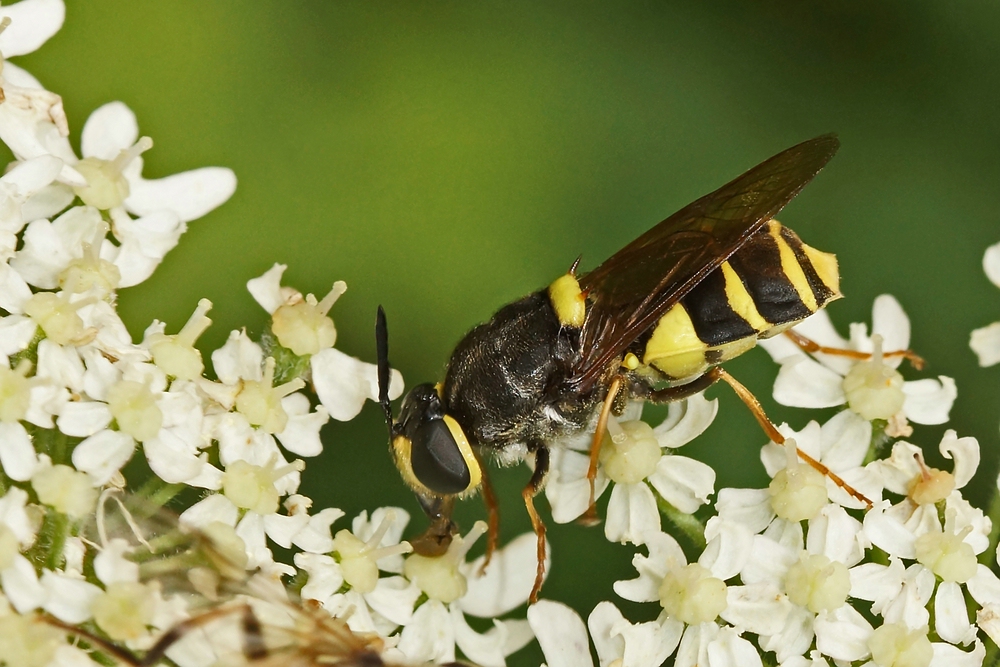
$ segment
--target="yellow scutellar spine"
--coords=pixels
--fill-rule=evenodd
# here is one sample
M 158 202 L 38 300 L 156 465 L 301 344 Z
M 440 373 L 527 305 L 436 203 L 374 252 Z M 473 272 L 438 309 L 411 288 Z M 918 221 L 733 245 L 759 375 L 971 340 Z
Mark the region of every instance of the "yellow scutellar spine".
M 782 225 L 773 219 L 769 224 L 769 232 L 775 241 L 779 250 L 782 271 L 793 286 L 802 302 L 811 313 L 819 309 L 815 296 L 802 268 L 796 258 L 793 250 L 781 236 Z
M 645 349 L 643 362 L 647 365 L 653 365 L 670 377 L 676 379 L 688 378 L 701 373 L 707 368 L 705 356 L 706 344 L 698 338 L 689 315 L 683 306 L 678 303 L 665 313 L 658 323 Z
M 725 281 L 725 289 L 727 301 L 734 312 L 747 322 L 756 332 L 763 332 L 772 326 L 760 314 L 751 296 L 740 278 L 728 262 L 724 262 L 721 266 Z
M 585 297 L 575 276 L 567 273 L 554 281 L 548 288 L 548 294 L 553 308 L 561 325 L 576 328 L 582 327 L 586 317 L 586 304 Z

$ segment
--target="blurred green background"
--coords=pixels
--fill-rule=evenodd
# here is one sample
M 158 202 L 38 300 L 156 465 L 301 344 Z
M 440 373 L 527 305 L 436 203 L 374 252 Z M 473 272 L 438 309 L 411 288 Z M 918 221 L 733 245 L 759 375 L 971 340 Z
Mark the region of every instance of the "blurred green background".
M 913 319 L 913 347 L 929 361 L 925 375 L 950 374 L 959 386 L 950 426 L 981 441 L 984 463 L 971 498 L 983 504 L 996 478 L 1000 389 L 1000 369 L 980 370 L 967 344 L 970 330 L 1000 318 L 1000 294 L 981 273 L 981 252 L 1000 237 L 1000 4 L 903 0 L 872 2 L 294 2 L 70 0 L 64 29 L 38 52 L 15 60 L 64 98 L 75 139 L 91 110 L 115 98 L 129 104 L 156 145 L 145 157 L 148 178 L 214 163 L 234 168 L 240 184 L 232 201 L 192 226 L 150 281 L 120 294 L 121 312 L 136 337 L 154 317 L 178 330 L 202 296 L 214 301 L 214 325 L 202 339 L 205 351 L 220 346 L 233 327 L 259 331 L 266 318 L 245 290 L 245 282 L 280 261 L 289 264 L 285 283 L 322 296 L 338 278 L 350 287 L 333 311 L 341 350 L 374 361 L 373 320 L 377 303 L 389 313 L 392 360 L 411 384 L 438 379 L 451 349 L 464 332 L 502 304 L 549 283 L 582 252 L 584 268 L 592 267 L 666 215 L 785 147 L 825 132 L 837 132 L 844 146 L 834 162 L 780 217 L 812 245 L 838 254 L 846 299 L 829 308 L 838 325 L 869 319 L 872 299 L 883 292 L 896 294 Z M 419 513 L 392 465 L 379 412 L 373 403 L 353 423 L 328 426 L 325 453 L 306 470 L 303 492 L 350 513 L 392 502 Z M 611 581 L 632 576 L 630 548 L 607 544 L 601 530 L 569 525 L 551 529 L 554 564 L 544 596 L 569 602 L 585 615 L 600 599 L 613 599 Z M 762 484 L 766 479 L 757 455 L 764 438 L 730 391 L 720 388 L 721 412 L 712 429 L 684 452 L 717 465 L 720 486 Z M 776 420 L 802 427 L 813 413 L 780 409 L 769 399 L 776 368 L 760 350 L 731 363 L 728 369 L 758 393 Z M 529 528 L 518 491 L 529 475 L 525 467 L 492 475 L 501 494 L 505 540 Z M 934 450 L 944 428 L 918 427 L 912 441 Z M 466 527 L 484 512 L 478 499 L 463 504 L 460 517 Z M 650 616 L 654 607 L 621 605 L 634 620 Z M 537 650 L 511 662 L 538 665 Z

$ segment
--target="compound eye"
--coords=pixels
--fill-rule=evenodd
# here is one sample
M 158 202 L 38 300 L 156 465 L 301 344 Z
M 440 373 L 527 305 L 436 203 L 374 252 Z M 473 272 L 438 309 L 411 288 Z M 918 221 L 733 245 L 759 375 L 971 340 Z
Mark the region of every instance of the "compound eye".
M 418 427 L 411 440 L 410 462 L 414 476 L 424 485 L 432 491 L 439 494 L 457 494 L 469 490 L 473 475 L 470 466 L 453 430 L 452 425 L 458 430 L 459 436 L 465 441 L 461 430 L 451 417 L 446 416 L 442 419 L 433 419 L 425 422 Z M 474 459 L 471 465 L 479 465 Z

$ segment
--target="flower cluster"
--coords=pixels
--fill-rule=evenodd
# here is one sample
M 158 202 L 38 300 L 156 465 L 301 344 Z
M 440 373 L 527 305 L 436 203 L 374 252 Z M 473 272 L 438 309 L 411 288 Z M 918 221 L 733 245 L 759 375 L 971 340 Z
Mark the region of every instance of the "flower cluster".
M 534 539 L 516 541 L 500 552 L 485 577 L 465 556 L 483 529 L 455 539 L 445 556 L 401 558 L 412 550 L 401 538 L 409 516 L 399 508 L 382 508 L 355 518 L 350 528 L 332 529 L 344 513 L 332 507 L 313 511 L 311 499 L 297 493 L 306 459 L 321 454 L 320 428 L 330 419 L 351 420 L 378 392 L 376 367 L 336 350 L 336 328 L 328 313 L 347 287 L 338 281 L 321 300 L 281 284 L 282 264 L 248 282 L 248 289 L 270 318 L 267 333 L 255 341 L 244 331 L 233 331 L 223 346 L 211 352 L 212 377 L 196 343 L 210 324 L 211 302 L 202 298 L 183 327 L 155 321 L 133 342 L 115 308 L 121 290 L 146 281 L 192 222 L 228 200 L 237 182 L 229 168 L 207 167 L 154 180 L 142 177 L 142 154 L 153 147 L 127 105 L 113 101 L 92 112 L 81 133 L 82 158 L 74 153 L 60 97 L 16 65 L 4 60 L 1 73 L 0 137 L 17 158 L 0 180 L 0 582 L 0 664 L 24 666 L 107 664 L 100 642 L 142 652 L 195 611 L 187 597 L 143 576 L 136 561 L 137 540 L 118 537 L 103 524 L 104 508 L 126 491 L 147 504 L 161 505 L 185 488 L 199 489 L 201 498 L 179 516 L 180 523 L 235 548 L 241 568 L 276 581 L 299 580 L 300 596 L 345 619 L 353 632 L 380 634 L 398 659 L 454 661 L 457 647 L 482 665 L 496 665 L 533 638 L 525 620 L 497 621 L 488 633 L 473 631 L 465 614 L 494 618 L 524 604 L 533 582 L 515 574 L 531 570 L 509 563 L 534 560 Z M 3 57 L 31 52 L 59 29 L 65 15 L 61 1 L 27 0 L 4 10 Z M 166 651 L 175 665 L 205 665 L 205 654 L 180 642 Z M 124 465 L 141 457 L 149 479 L 125 479 Z M 294 565 L 275 561 L 272 546 L 295 550 Z M 403 378 L 393 370 L 388 394 L 399 397 Z M 79 626 L 86 641 L 64 629 Z M 99 540 L 89 531 L 97 516 Z
M 980 454 L 977 440 L 947 431 L 937 448 L 951 469 L 938 470 L 925 462 L 922 448 L 900 438 L 913 436 L 912 424 L 945 424 L 956 395 L 955 382 L 947 376 L 906 382 L 897 369 L 909 342 L 909 322 L 897 301 L 888 295 L 875 300 L 872 335 L 864 324 L 852 324 L 850 338 L 841 338 L 823 311 L 797 326 L 795 331 L 822 346 L 849 353 L 806 352 L 790 338 L 780 337 L 762 343 L 780 367 L 773 394 L 777 402 L 794 407 L 846 407 L 822 424 L 812 420 L 798 431 L 781 425 L 784 444 L 767 443 L 760 456 L 772 480 L 766 489 L 719 489 L 713 510 L 705 515 L 700 553 L 690 561 L 680 543 L 639 509 L 607 531 L 608 538 L 645 546 L 633 559 L 638 577 L 617 582 L 613 590 L 625 600 L 658 604 L 657 620 L 633 624 L 609 601 L 594 608 L 585 626 L 576 613 L 557 602 L 542 600 L 527 616 L 551 665 L 593 665 L 588 647 L 588 629 L 602 665 L 658 665 L 672 656 L 673 664 L 722 666 L 867 664 L 880 666 L 981 665 L 997 639 L 1000 593 L 990 518 L 964 498 L 961 491 L 978 469 Z M 647 476 L 643 493 L 631 489 L 639 480 L 612 473 L 606 459 L 599 490 L 612 481 L 633 499 L 648 493 L 671 517 L 698 509 L 693 500 L 712 493 L 711 477 L 705 494 L 676 496 L 661 480 L 671 465 L 685 471 L 692 464 L 674 455 L 657 459 L 649 453 L 631 457 Z M 615 451 L 642 451 L 675 432 L 678 445 L 705 429 L 715 413 L 702 398 L 672 408 L 666 424 L 654 429 L 626 428 Z M 558 485 L 579 480 L 584 466 L 571 448 L 562 455 L 554 503 L 574 496 Z M 803 461 L 802 452 L 830 471 L 826 475 Z M 677 478 L 697 481 L 698 475 L 686 471 Z

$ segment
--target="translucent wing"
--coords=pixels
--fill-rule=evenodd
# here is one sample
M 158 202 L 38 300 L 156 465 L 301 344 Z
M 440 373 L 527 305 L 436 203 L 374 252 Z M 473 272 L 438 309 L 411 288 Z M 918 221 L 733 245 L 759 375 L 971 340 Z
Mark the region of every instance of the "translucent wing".
M 583 327 L 582 354 L 569 379 L 569 384 L 578 391 L 586 391 L 602 378 L 611 362 L 624 353 L 628 346 L 653 325 L 669 308 L 742 246 L 757 231 L 780 211 L 831 159 L 840 145 L 835 135 L 824 135 L 792 147 L 766 160 L 717 190 L 693 202 L 661 222 L 579 280 L 588 300 L 587 317 Z

